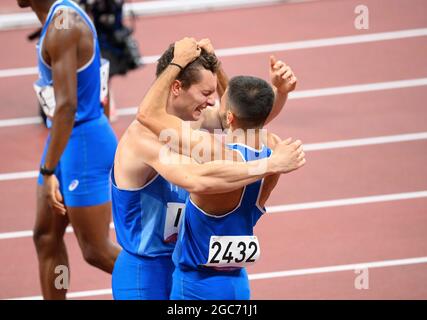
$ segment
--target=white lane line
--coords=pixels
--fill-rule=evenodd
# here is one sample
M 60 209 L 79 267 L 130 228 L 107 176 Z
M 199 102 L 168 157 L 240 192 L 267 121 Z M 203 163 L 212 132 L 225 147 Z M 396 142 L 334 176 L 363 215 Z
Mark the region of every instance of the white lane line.
M 403 259 L 389 260 L 370 262 L 342 265 L 338 265 L 313 268 L 288 270 L 272 272 L 249 274 L 249 281 L 286 277 L 300 276 L 318 274 L 358 270 L 402 266 L 421 264 L 427 263 L 427 257 L 423 257 L 419 257 Z M 105 295 L 112 295 L 112 289 L 102 289 L 100 290 L 96 290 L 73 292 L 67 294 L 67 298 L 78 298 Z M 41 300 L 43 296 L 31 296 L 27 297 L 10 298 L 6 300 Z
M 403 134 L 397 135 L 381 136 L 358 139 L 341 140 L 321 143 L 304 144 L 304 150 L 308 152 L 309 151 L 315 151 L 345 148 L 366 146 L 402 142 L 406 142 L 423 140 L 427 140 L 427 132 L 420 132 L 418 133 Z M 12 181 L 16 180 L 38 178 L 38 171 L 21 171 L 23 172 L 4 173 L 0 173 L 0 181 Z
M 410 141 L 427 140 L 427 132 L 418 132 L 420 133 L 402 134 L 398 135 L 380 136 L 367 138 L 357 139 L 342 140 L 327 142 L 320 143 L 304 144 L 304 151 L 315 151 L 333 149 L 352 147 L 367 146 L 372 145 L 393 143 Z
M 312 0 L 184 0 L 164 1 L 151 1 L 125 4 L 124 11 L 126 15 L 130 14 L 131 9 L 136 16 L 147 16 L 184 13 L 197 12 L 212 10 L 218 10 L 249 7 L 260 6 L 265 6 L 274 4 L 278 4 L 286 2 L 301 2 L 314 1 Z
M 293 50 L 316 48 L 341 45 L 345 45 L 383 41 L 403 39 L 418 37 L 427 36 L 427 28 L 422 28 L 418 29 L 411 29 L 396 31 L 358 35 L 327 38 L 289 42 L 237 47 L 231 48 L 217 49 L 216 54 L 220 57 L 226 57 L 265 53 L 269 53 Z M 29 75 L 34 75 L 38 72 L 36 67 L 27 67 L 23 68 L 13 68 L 0 70 L 0 78 Z M 141 61 L 144 64 L 149 64 L 156 63 L 160 56 L 160 54 L 143 57 Z
M 421 132 L 417 133 L 414 133 L 397 135 L 381 136 L 358 139 L 341 140 L 328 142 L 308 144 L 304 144 L 304 150 L 308 152 L 309 151 L 315 151 L 335 149 L 344 148 L 365 146 L 383 144 L 402 142 L 406 142 L 423 140 L 427 140 L 427 132 Z M 38 177 L 38 171 L 24 171 L 22 172 L 4 173 L 0 173 L 0 181 L 12 181 L 24 179 L 30 179 Z
M 42 118 L 40 117 L 22 117 L 20 118 L 4 119 L 0 120 L 0 128 L 5 127 L 10 127 L 26 125 L 38 124 L 42 123 Z
M 31 230 L 27 230 L 23 231 L 18 231 L 14 232 L 0 233 L 0 240 L 7 239 L 15 239 L 19 238 L 32 237 L 33 235 L 33 231 Z M 66 228 L 66 233 L 71 233 L 73 232 L 73 228 L 70 226 Z M 112 229 L 114 229 L 114 226 L 112 222 L 110 225 L 111 230 Z
M 423 198 L 427 198 L 427 190 L 414 192 L 378 195 L 362 197 L 339 199 L 323 201 L 281 205 L 271 206 L 267 207 L 267 213 L 279 213 L 297 211 L 302 210 L 323 208 L 330 207 L 354 205 L 362 204 L 383 202 L 412 199 Z M 30 230 L 24 230 L 26 231 L 21 231 L 0 233 L 0 240 L 9 239 L 14 239 L 26 237 L 31 237 L 34 233 Z M 66 232 L 70 233 L 74 230 L 70 227 L 67 227 Z M 111 223 L 109 228 L 114 229 L 113 223 Z
M 361 84 L 347 86 L 331 87 L 327 88 L 303 90 L 292 92 L 289 95 L 289 100 L 319 97 L 348 94 L 370 92 L 374 91 L 389 90 L 408 88 L 423 86 L 427 86 L 427 78 L 418 78 L 416 79 L 412 79 L 393 81 L 373 83 Z M 129 107 L 125 108 L 121 108 L 116 111 L 119 116 L 135 116 L 137 112 L 137 107 Z M 2 127 L 2 123 L 0 119 L 0 127 Z
M 289 98 L 290 100 L 295 99 L 299 99 L 319 97 L 357 93 L 370 92 L 374 91 L 387 90 L 407 88 L 423 86 L 427 86 L 427 78 L 419 78 L 417 79 L 411 79 L 374 83 L 361 84 L 346 86 L 333 87 L 298 91 L 290 93 Z M 4 119 L 0 121 L 0 128 L 42 123 L 40 117 L 24 117 L 22 118 Z M 116 113 L 120 116 L 135 116 L 137 111 L 137 107 L 118 108 Z
M 10 181 L 33 178 L 37 178 L 38 176 L 38 171 L 22 171 L 24 172 L 5 173 L 0 174 L 0 181 Z
M 36 67 L 25 67 L 23 68 L 16 68 L 6 69 L 0 70 L 0 78 L 12 77 L 21 76 L 33 75 L 38 74 L 38 68 Z
M 419 78 L 415 79 L 411 79 L 392 81 L 373 83 L 361 84 L 345 86 L 333 87 L 316 89 L 302 90 L 289 93 L 289 100 L 329 96 L 358 93 L 386 90 L 390 90 L 408 88 L 423 86 L 427 86 L 427 78 Z M 125 108 L 121 108 L 116 111 L 119 116 L 135 116 L 137 112 L 137 107 L 129 107 Z M 0 120 L 0 127 L 2 127 L 2 120 Z
M 346 86 L 335 87 L 318 89 L 306 90 L 291 92 L 288 99 L 297 99 L 317 97 L 336 95 L 377 91 L 386 90 L 407 88 L 423 86 L 427 86 L 427 78 L 419 78 L 417 79 L 411 79 L 394 81 L 374 83 L 362 84 Z
M 125 3 L 123 9 L 124 15 L 127 16 L 133 15 L 138 16 L 157 16 L 175 14 L 197 12 L 201 12 L 211 10 L 220 10 L 247 7 L 263 6 L 287 2 L 303 2 L 309 0 L 176 0 L 170 1 L 149 1 L 130 3 Z M 19 12 L 15 13 L 4 14 L 0 15 L 0 30 L 7 30 L 28 27 L 36 25 L 39 25 L 39 21 L 33 12 L 28 12 L 22 13 Z
M 298 41 L 292 42 L 250 46 L 221 49 L 216 50 L 217 55 L 221 57 L 248 54 L 254 54 L 283 51 L 303 49 L 326 47 L 331 46 L 355 44 L 391 40 L 403 39 L 416 37 L 427 36 L 427 28 L 421 28 L 417 29 L 410 29 L 395 31 L 376 33 L 361 35 L 344 36 L 338 37 Z
M 71 292 L 67 294 L 67 299 L 78 298 L 89 297 L 94 296 L 109 295 L 113 294 L 111 289 L 101 289 L 99 290 L 92 290 L 76 292 Z M 6 300 L 42 300 L 42 296 L 31 296 L 29 297 L 21 297 L 17 298 L 3 299 Z
M 343 206 L 363 204 L 383 202 L 412 199 L 423 198 L 427 198 L 427 190 L 425 191 L 392 194 L 350 198 L 344 199 L 329 200 L 325 201 L 310 202 L 295 204 L 279 205 L 275 206 L 267 207 L 267 213 L 275 213 L 288 212 L 302 210 L 324 208 L 330 207 Z
M 380 268 L 398 266 L 411 265 L 418 264 L 427 263 L 427 257 L 418 257 L 414 258 L 370 262 L 344 265 L 340 265 L 324 267 L 316 268 L 300 269 L 283 271 L 264 273 L 255 274 L 249 275 L 249 280 L 255 280 L 268 279 L 282 277 L 287 277 L 305 275 L 317 274 L 334 272 L 349 271 L 359 270 L 363 269 Z

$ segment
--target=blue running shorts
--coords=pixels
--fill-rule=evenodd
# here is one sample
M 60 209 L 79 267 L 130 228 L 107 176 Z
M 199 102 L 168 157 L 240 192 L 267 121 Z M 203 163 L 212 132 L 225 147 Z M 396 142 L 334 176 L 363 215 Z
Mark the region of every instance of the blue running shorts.
M 169 298 L 172 282 L 172 275 L 174 268 L 172 260 L 170 256 L 147 257 L 137 256 L 129 253 L 125 250 L 122 250 L 115 263 L 112 278 L 112 286 L 113 298 L 116 300 L 168 300 Z
M 201 270 L 197 271 L 191 270 L 185 271 L 179 268 L 176 268 L 173 274 L 172 289 L 170 299 L 173 300 L 250 300 L 250 291 L 248 275 L 245 268 L 242 268 L 235 271 L 227 272 L 220 272 L 213 270 Z
M 76 124 L 72 131 L 70 138 L 57 166 L 55 173 L 60 185 L 60 191 L 64 199 L 65 205 L 71 207 L 82 207 L 99 205 L 111 201 L 111 192 L 110 171 L 113 164 L 115 152 L 117 145 L 117 138 L 104 113 L 100 118 Z M 50 140 L 50 135 L 46 143 L 41 162 L 43 165 Z M 39 186 L 43 184 L 43 176 L 39 174 L 38 181 Z

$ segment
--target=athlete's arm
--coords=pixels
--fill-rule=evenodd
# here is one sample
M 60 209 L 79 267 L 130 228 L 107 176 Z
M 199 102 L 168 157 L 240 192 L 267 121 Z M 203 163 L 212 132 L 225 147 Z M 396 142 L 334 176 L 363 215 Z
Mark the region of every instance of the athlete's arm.
M 275 153 L 269 158 L 249 162 L 217 161 L 207 162 L 200 164 L 188 157 L 171 151 L 169 147 L 160 143 L 157 138 L 150 132 L 144 129 L 142 125 L 137 123 L 131 125 L 131 134 L 135 143 L 133 151 L 140 155 L 142 160 L 169 181 L 187 190 L 191 193 L 202 194 L 213 194 L 229 192 L 241 188 L 246 185 L 254 182 L 264 177 L 294 170 L 295 167 L 290 168 L 288 164 L 294 162 L 301 166 L 305 163 L 304 154 L 300 145 L 295 148 L 287 141 L 275 149 Z M 293 152 L 289 153 L 285 148 L 293 148 Z
M 267 124 L 273 120 L 282 110 L 286 102 L 288 97 L 288 93 L 294 90 L 297 83 L 297 79 L 294 74 L 291 68 L 283 62 L 279 60 L 278 62 L 274 56 L 270 56 L 270 77 L 273 87 L 275 95 L 275 100 L 271 112 L 266 120 L 265 124 Z
M 218 69 L 216 73 L 217 75 L 217 92 L 220 99 L 223 95 L 228 85 L 228 77 L 222 67 L 222 63 L 218 60 Z M 215 55 L 215 51 L 210 39 L 206 38 L 199 41 L 198 44 L 201 48 L 203 48 L 206 52 L 210 54 Z
M 260 197 L 258 201 L 260 206 L 264 207 L 270 195 L 274 188 L 277 184 L 280 177 L 280 174 L 274 174 L 264 178 L 264 182 L 263 183 L 261 192 Z M 273 156 L 277 149 L 277 148 L 281 142 L 281 139 L 277 135 L 268 133 L 268 136 L 267 141 L 268 147 L 272 149 L 273 151 Z M 302 162 L 303 166 L 305 162 L 305 158 Z M 304 153 L 302 151 L 302 157 L 304 157 Z
M 221 159 L 224 159 L 222 153 L 225 149 L 223 143 L 214 138 L 214 136 L 206 132 L 191 129 L 188 124 L 177 117 L 166 113 L 166 107 L 169 91 L 168 89 L 178 74 L 180 68 L 169 65 L 156 80 L 145 97 L 138 111 L 137 120 L 143 125 L 149 129 L 157 136 L 164 141 L 168 140 L 168 144 L 174 150 L 179 153 L 191 156 L 194 150 L 201 146 L 210 146 L 210 149 L 201 148 L 208 153 L 198 157 L 203 163 L 213 159 L 217 152 L 221 152 Z M 173 61 L 183 66 L 187 65 L 195 56 L 195 50 L 190 47 L 196 43 L 191 43 L 190 39 L 185 39 L 175 43 L 174 57 Z M 290 165 L 295 169 L 301 167 L 300 160 L 293 163 Z M 299 150 L 300 142 L 296 141 L 290 145 Z M 287 172 L 294 170 L 294 169 L 286 171 Z M 301 154 L 302 148 L 299 152 Z
M 44 42 L 45 49 L 50 62 L 52 73 L 56 105 L 50 136 L 50 141 L 45 160 L 44 166 L 49 169 L 54 169 L 58 164 L 60 158 L 68 142 L 73 127 L 77 105 L 77 76 L 78 54 L 77 50 L 80 33 L 79 29 L 75 27 L 60 29 L 55 28 L 55 19 L 51 24 Z M 49 204 L 59 212 L 65 214 L 65 208 L 62 203 L 62 198 L 59 192 L 57 178 L 53 175 L 44 177 L 44 184 L 48 199 Z M 69 15 L 70 25 L 74 26 L 74 15 Z
M 155 81 L 144 98 L 138 110 L 137 119 L 143 125 L 148 128 L 163 141 L 167 139 L 171 138 L 168 144 L 177 152 L 190 156 L 193 148 L 202 142 L 203 144 L 211 147 L 208 154 L 205 159 L 212 160 L 214 155 L 214 150 L 222 150 L 223 145 L 207 132 L 191 129 L 189 123 L 183 121 L 178 117 L 171 115 L 166 112 L 166 107 L 169 93 L 169 89 L 172 83 L 176 78 L 180 70 L 178 66 L 169 65 L 160 75 Z M 184 67 L 200 54 L 200 49 L 196 50 L 197 43 L 193 39 L 186 38 L 175 43 L 174 57 L 172 62 Z
M 212 132 L 216 129 L 223 129 L 219 113 L 219 105 L 212 106 L 214 107 L 209 107 L 203 110 L 200 120 L 192 123 L 192 129 L 204 129 Z M 218 60 L 219 65 L 216 73 L 217 77 L 217 93 L 220 99 L 221 99 L 228 85 L 229 80 L 227 75 L 222 67 L 222 63 Z M 204 49 L 207 53 L 211 54 L 215 54 L 214 47 L 209 39 L 203 39 L 198 42 L 199 46 Z

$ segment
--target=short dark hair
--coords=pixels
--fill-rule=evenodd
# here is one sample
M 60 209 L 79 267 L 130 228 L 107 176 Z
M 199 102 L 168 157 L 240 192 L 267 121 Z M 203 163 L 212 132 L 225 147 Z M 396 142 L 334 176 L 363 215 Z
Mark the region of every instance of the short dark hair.
M 200 82 L 200 78 L 199 69 L 205 69 L 211 71 L 212 73 L 216 73 L 218 68 L 218 60 L 215 54 L 208 53 L 203 49 L 201 49 L 201 53 L 199 57 L 195 60 L 189 64 L 178 74 L 177 79 L 181 81 L 183 88 L 187 89 L 193 84 Z M 166 68 L 173 59 L 174 53 L 174 44 L 171 44 L 158 60 L 156 71 L 156 77 L 158 77 Z
M 239 123 L 244 129 L 255 128 L 259 128 L 263 126 L 272 109 L 274 101 L 274 93 L 272 87 L 264 80 L 256 77 L 248 76 L 236 76 L 231 79 L 228 84 L 228 107 L 230 110 L 236 117 Z

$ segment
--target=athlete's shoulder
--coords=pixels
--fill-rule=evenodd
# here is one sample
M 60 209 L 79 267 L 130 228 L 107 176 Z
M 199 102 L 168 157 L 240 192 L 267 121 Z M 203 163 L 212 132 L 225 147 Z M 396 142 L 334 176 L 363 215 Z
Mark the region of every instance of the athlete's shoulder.
M 157 141 L 158 143 L 158 139 L 156 135 L 146 127 L 139 122 L 138 120 L 133 120 L 135 121 L 132 121 L 128 128 L 127 127 L 126 133 L 131 139 L 135 139 L 138 143 L 140 141 L 144 142 L 148 142 Z
M 135 120 L 129 126 L 119 141 L 115 156 L 115 171 L 116 181 L 119 187 L 134 188 L 141 187 L 154 172 L 151 166 L 146 163 L 152 158 L 158 156 L 158 151 L 159 143 L 156 137 L 147 129 Z
M 47 28 L 45 40 L 44 41 L 51 45 L 55 45 L 59 47 L 67 48 L 67 45 L 73 42 L 77 42 L 81 36 L 91 36 L 90 29 L 89 27 L 82 17 L 80 13 L 78 13 L 76 9 L 70 6 L 64 7 L 62 6 L 57 8 L 53 14 L 50 22 Z

